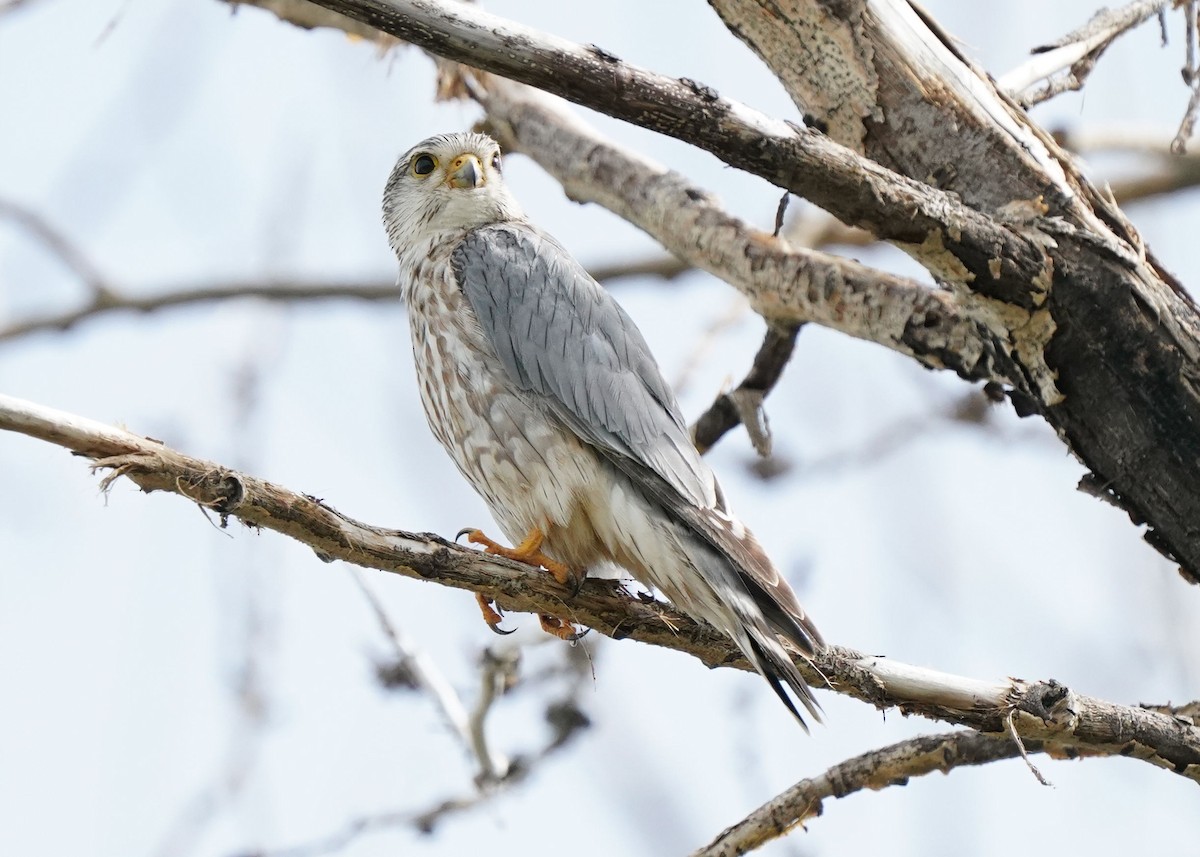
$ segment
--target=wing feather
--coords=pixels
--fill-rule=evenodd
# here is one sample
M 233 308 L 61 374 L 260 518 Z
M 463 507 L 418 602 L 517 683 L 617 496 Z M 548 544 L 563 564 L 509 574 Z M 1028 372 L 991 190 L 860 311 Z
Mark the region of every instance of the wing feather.
M 768 625 L 745 615 L 744 649 L 786 702 L 780 682 L 790 685 L 804 705 L 819 719 L 817 704 L 781 648 L 762 632 L 768 626 L 791 640 L 803 654 L 811 656 L 825 644 L 794 595 L 751 534 L 729 517 L 720 488 L 692 443 L 682 413 L 637 327 L 610 295 L 552 238 L 526 224 L 506 223 L 475 228 L 452 253 L 452 266 L 457 282 L 510 378 L 659 502 L 667 512 L 726 560 L 706 561 L 707 548 L 696 553 L 712 584 L 724 580 L 727 560 Z
M 714 479 L 692 444 L 683 416 L 642 335 L 621 307 L 554 239 L 525 224 L 508 223 L 480 227 L 471 231 L 452 253 L 452 265 L 459 287 L 476 313 L 481 328 L 515 385 L 540 400 L 579 435 L 629 472 L 642 473 L 633 463 L 648 468 L 678 494 L 699 507 L 714 507 L 718 497 Z

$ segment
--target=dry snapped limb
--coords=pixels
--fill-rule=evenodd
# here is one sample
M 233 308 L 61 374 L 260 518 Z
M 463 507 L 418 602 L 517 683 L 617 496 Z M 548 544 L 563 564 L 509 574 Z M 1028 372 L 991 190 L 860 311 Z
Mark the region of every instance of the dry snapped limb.
M 1066 91 L 1075 91 L 1081 88 L 1101 55 L 1116 39 L 1152 18 L 1157 18 L 1163 28 L 1163 44 L 1166 44 L 1164 15 L 1167 11 L 1181 5 L 1180 0 L 1137 0 L 1117 9 L 1099 9 L 1087 23 L 1053 42 L 1032 49 L 1032 58 L 999 78 L 996 85 L 1026 108 L 1040 103 Z
M 703 455 L 729 431 L 741 424 L 745 426 L 755 450 L 762 457 L 771 455 L 771 437 L 768 420 L 764 407 L 764 400 L 778 382 L 792 355 L 800 329 L 800 325 L 770 325 L 749 373 L 736 388 L 719 396 L 691 427 L 693 442 Z

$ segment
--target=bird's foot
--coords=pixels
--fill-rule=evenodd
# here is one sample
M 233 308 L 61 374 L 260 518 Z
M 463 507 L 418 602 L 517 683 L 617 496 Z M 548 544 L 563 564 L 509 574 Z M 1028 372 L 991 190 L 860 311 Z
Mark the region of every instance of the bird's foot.
M 585 636 L 591 630 L 587 627 L 580 631 L 576 631 L 574 625 L 547 614 L 539 614 L 539 623 L 545 632 L 565 641 L 573 643 Z
M 568 588 L 572 598 L 578 593 L 586 576 L 578 574 L 567 565 L 545 555 L 540 549 L 546 535 L 540 528 L 534 527 L 522 542 L 513 548 L 506 547 L 492 540 L 476 528 L 465 528 L 458 533 L 456 539 L 466 534 L 468 542 L 483 546 L 486 553 L 503 557 L 529 565 L 546 569 L 560 585 Z
M 587 574 L 578 574 L 567 565 L 545 555 L 540 549 L 546 534 L 539 528 L 534 528 L 520 544 L 512 548 L 505 547 L 491 539 L 477 528 L 465 528 L 457 534 L 456 539 L 465 535 L 470 543 L 481 545 L 486 553 L 503 557 L 529 565 L 546 569 L 558 583 L 568 589 L 572 598 L 579 593 Z M 589 630 L 576 631 L 572 624 L 545 614 L 539 614 L 539 622 L 545 632 L 569 642 L 574 642 L 582 638 Z M 475 595 L 485 622 L 492 631 L 502 635 L 512 633 L 498 628 L 503 617 L 490 600 L 481 594 Z
M 493 606 L 492 601 L 481 593 L 476 593 L 476 599 L 482 613 L 485 622 L 491 631 L 502 636 L 511 634 L 516 629 L 510 630 L 500 629 L 499 624 L 503 619 L 502 614 Z

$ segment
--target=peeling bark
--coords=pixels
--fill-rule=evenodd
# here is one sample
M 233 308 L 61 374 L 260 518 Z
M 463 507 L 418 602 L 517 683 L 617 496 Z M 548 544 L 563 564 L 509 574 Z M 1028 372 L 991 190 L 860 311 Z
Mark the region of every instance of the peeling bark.
M 1009 329 L 1016 362 L 1024 369 L 1038 409 L 1137 524 L 1149 524 L 1146 540 L 1181 565 L 1186 578 L 1200 583 L 1200 347 L 1200 324 L 1193 301 L 1147 252 L 1135 230 L 1114 205 L 1085 180 L 1067 154 L 959 52 L 949 38 L 902 0 L 839 3 L 791 0 L 767 4 L 750 0 L 709 0 L 726 24 L 766 62 L 798 105 L 827 120 L 830 136 L 898 172 L 955 194 L 971 207 L 1011 222 L 1014 203 L 1040 206 L 1012 225 L 1046 250 L 1047 274 L 1026 296 L 987 293 L 979 280 L 944 267 L 939 273 L 977 306 Z M 816 17 L 845 38 L 827 41 L 818 57 L 807 59 L 800 46 L 804 31 L 789 24 Z M 846 101 L 859 106 L 850 116 Z M 927 263 L 931 254 L 913 253 Z

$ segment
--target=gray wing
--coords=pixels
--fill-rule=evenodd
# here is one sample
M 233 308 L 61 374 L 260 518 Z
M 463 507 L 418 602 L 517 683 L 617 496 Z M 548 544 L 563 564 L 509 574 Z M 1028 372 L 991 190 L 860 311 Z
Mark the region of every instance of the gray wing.
M 721 556 L 730 559 L 741 583 L 771 625 L 809 655 L 825 645 L 793 593 L 750 534 L 727 517 L 725 503 L 712 474 L 695 449 L 677 403 L 637 327 L 616 302 L 555 240 L 525 224 L 512 223 L 472 229 L 452 253 L 451 262 L 457 282 L 510 378 L 657 500 L 689 529 L 719 552 L 714 562 L 703 547 L 697 546 L 697 561 L 720 590 L 729 570 Z M 752 659 L 787 703 L 778 681 L 786 681 L 816 717 L 818 710 L 804 683 L 776 641 L 766 635 L 764 644 L 751 642 Z M 743 620 L 758 630 L 758 622 L 750 615 Z
M 570 428 L 642 483 L 647 475 L 628 465 L 635 463 L 649 469 L 692 504 L 707 508 L 723 506 L 715 480 L 695 449 L 677 403 L 640 332 L 620 306 L 554 239 L 522 223 L 484 226 L 470 231 L 453 252 L 451 262 L 457 282 L 510 378 L 521 389 L 537 397 Z

